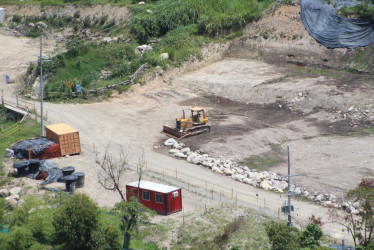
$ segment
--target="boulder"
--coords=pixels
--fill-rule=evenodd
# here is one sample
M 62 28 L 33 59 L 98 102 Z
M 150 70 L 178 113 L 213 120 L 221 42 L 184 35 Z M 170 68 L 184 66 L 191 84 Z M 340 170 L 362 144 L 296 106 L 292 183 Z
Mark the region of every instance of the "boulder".
M 162 53 L 160 56 L 162 61 L 163 60 L 169 59 L 169 54 L 167 53 Z
M 249 178 L 245 178 L 241 180 L 243 181 L 242 182 L 247 184 L 251 184 L 256 183 L 257 184 L 255 181 Z
M 178 150 L 183 148 L 182 147 L 178 142 L 176 142 L 173 144 L 173 148 L 178 149 Z
M 303 192 L 301 191 L 300 187 L 296 187 L 293 192 L 295 193 L 293 194 L 299 195 Z
M 20 194 L 22 189 L 20 188 L 22 187 L 12 187 L 14 188 L 10 189 L 10 194 L 13 195 L 19 195 Z
M 238 167 L 234 167 L 234 168 L 236 171 L 238 173 L 242 175 L 244 174 L 244 170 Z
M 233 172 L 231 169 L 227 168 L 225 168 L 223 172 L 224 172 L 225 175 L 230 176 L 234 173 Z
M 183 148 L 180 150 L 181 152 L 186 154 L 187 153 L 191 151 L 189 147 L 185 147 L 187 148 Z
M 352 205 L 355 209 L 359 209 L 360 208 L 360 204 L 357 200 L 357 202 L 352 203 Z
M 5 203 L 7 207 L 8 208 L 12 210 L 16 208 L 17 206 L 18 201 L 16 199 L 12 198 L 13 199 L 9 199 L 5 201 Z
M 169 146 L 169 147 L 173 146 L 176 141 L 176 140 L 172 138 L 168 138 L 170 139 L 167 139 L 164 143 L 165 146 Z
M 200 155 L 196 153 L 194 153 L 190 154 L 187 158 L 187 161 L 192 163 L 195 164 L 200 164 L 201 160 L 201 156 Z
M 20 198 L 21 197 L 17 194 L 13 195 L 12 195 L 6 198 L 6 200 L 12 199 L 16 199 L 18 201 Z
M 305 197 L 309 196 L 309 193 L 306 189 L 303 193 L 303 194 Z
M 142 53 L 146 52 L 144 51 L 152 50 L 152 46 L 148 45 L 141 45 L 139 46 L 135 49 L 138 49 L 136 50 Z
M 271 182 L 267 180 L 263 180 L 260 184 L 260 186 L 262 189 L 269 190 L 271 187 Z
M 39 21 L 41 22 L 37 22 L 36 25 L 40 27 L 40 28 L 47 29 L 48 26 L 43 22 Z
M 212 169 L 212 171 L 223 175 L 224 174 L 223 171 L 216 166 L 213 166 Z
M 5 148 L 5 155 L 8 159 L 9 158 L 14 156 L 14 151 L 11 149 L 7 148 L 6 150 Z
M 319 194 L 313 199 L 316 201 L 321 202 L 323 199 L 323 194 Z
M 4 188 L 5 189 L 1 189 L 0 192 L 0 197 L 8 197 L 10 193 L 9 194 L 9 190 L 8 190 Z
M 18 199 L 17 206 L 20 206 L 26 202 L 22 199 L 20 199 L 19 201 Z
M 169 152 L 169 154 L 174 154 L 174 155 L 178 153 L 179 153 L 181 152 L 177 149 L 170 149 Z
M 288 187 L 288 183 L 285 181 L 279 181 L 275 183 L 274 182 L 273 187 L 277 189 L 286 190 Z
M 111 42 L 112 40 L 112 38 L 110 37 L 104 37 L 103 39 L 103 43 L 105 43 L 106 44 Z
M 245 177 L 245 176 L 238 174 L 233 174 L 231 177 L 236 180 L 238 181 L 242 181 Z
M 175 157 L 180 158 L 187 158 L 187 155 L 183 154 L 185 153 L 179 152 L 175 154 Z

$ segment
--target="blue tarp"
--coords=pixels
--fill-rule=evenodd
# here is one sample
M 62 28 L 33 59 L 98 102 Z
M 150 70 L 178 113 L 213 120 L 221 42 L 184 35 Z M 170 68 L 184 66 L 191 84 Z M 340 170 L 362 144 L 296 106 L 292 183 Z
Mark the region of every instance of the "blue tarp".
M 374 26 L 372 23 L 355 19 L 349 18 L 344 19 L 337 15 L 333 7 L 328 5 L 324 0 L 301 0 L 301 19 L 306 29 L 312 37 L 327 48 L 346 48 L 351 49 L 366 46 L 374 43 Z

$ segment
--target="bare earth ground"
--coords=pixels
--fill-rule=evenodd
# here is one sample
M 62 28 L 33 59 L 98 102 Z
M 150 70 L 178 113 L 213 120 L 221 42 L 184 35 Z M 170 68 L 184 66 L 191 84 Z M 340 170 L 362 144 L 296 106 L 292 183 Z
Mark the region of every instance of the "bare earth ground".
M 136 85 L 127 93 L 113 98 L 108 102 L 78 105 L 70 104 L 45 104 L 48 114 L 48 123 L 64 122 L 79 130 L 83 151 L 81 155 L 58 159 L 59 166 L 74 165 L 78 170 L 86 172 L 86 186 L 79 191 L 89 194 L 100 206 L 112 206 L 120 199 L 115 193 L 103 190 L 97 183 L 97 174 L 99 170 L 95 162 L 96 157 L 93 148 L 97 148 L 100 156 L 104 151 L 106 146 L 110 144 L 113 155 L 118 155 L 120 145 L 131 148 L 132 162 L 135 167 L 138 156 L 144 151 L 148 164 L 147 178 L 155 177 L 154 171 L 162 173 L 169 178 L 177 176 L 178 180 L 168 181 L 186 188 L 188 184 L 196 186 L 201 193 L 206 189 L 214 189 L 216 200 L 219 192 L 224 192 L 226 198 L 230 198 L 232 193 L 237 196 L 239 204 L 258 209 L 265 205 L 267 211 L 275 217 L 280 206 L 286 198 L 274 193 L 263 191 L 214 173 L 200 166 L 193 165 L 166 155 L 162 149 L 155 150 L 153 146 L 159 146 L 167 138 L 160 132 L 164 123 L 173 123 L 174 118 L 181 115 L 181 110 L 197 104 L 205 107 L 211 122 L 212 132 L 182 140 L 188 145 L 216 157 L 230 158 L 238 161 L 254 155 L 260 155 L 270 151 L 273 144 L 283 149 L 278 153 L 285 159 L 285 149 L 288 144 L 291 149 L 292 172 L 300 174 L 295 181 L 310 190 L 326 191 L 342 197 L 346 191 L 357 186 L 361 178 L 374 175 L 373 136 L 369 134 L 356 135 L 372 125 L 366 117 L 361 119 L 363 111 L 369 119 L 373 114 L 374 109 L 372 93 L 374 83 L 369 77 L 348 75 L 341 77 L 312 74 L 293 74 L 300 67 L 286 64 L 270 64 L 254 60 L 226 58 L 216 62 L 186 73 L 171 73 L 146 82 L 143 86 Z M 26 43 L 8 35 L 2 35 L 0 41 L 2 51 L 15 50 L 9 55 L 13 58 L 10 64 L 8 58 L 0 56 L 1 73 L 25 69 L 25 56 L 19 53 Z M 296 206 L 295 218 L 303 225 L 312 214 L 328 223 L 327 208 L 317 206 L 311 203 L 299 201 Z M 187 197 L 184 201 L 186 211 L 201 211 L 208 200 L 186 191 Z M 349 236 L 336 224 L 327 223 L 322 227 L 325 232 L 335 238 L 348 240 Z M 283 175 L 286 171 L 286 162 L 282 161 L 273 170 Z M 13 85 L 6 86 L 2 80 L 0 88 L 9 88 Z M 133 181 L 136 175 L 129 175 L 129 181 Z M 181 212 L 172 216 L 181 219 Z M 3 43 L 2 37 L 10 40 Z M 255 194 L 259 194 L 259 202 Z

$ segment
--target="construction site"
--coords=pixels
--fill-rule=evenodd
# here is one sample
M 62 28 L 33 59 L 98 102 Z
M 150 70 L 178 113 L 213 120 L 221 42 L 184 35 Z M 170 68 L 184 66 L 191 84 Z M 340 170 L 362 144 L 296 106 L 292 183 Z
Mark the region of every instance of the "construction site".
M 125 151 L 130 166 L 124 177 L 125 184 L 138 181 L 138 160 L 144 156 L 143 179 L 182 189 L 183 202 L 181 209 L 169 215 L 175 226 L 167 233 L 167 239 L 159 242 L 159 247 L 170 247 L 178 232 L 176 228 L 207 210 L 220 208 L 225 204 L 259 210 L 276 220 L 290 220 L 281 208 L 288 202 L 288 191 L 292 192 L 293 223 L 304 228 L 312 215 L 323 222 L 321 227 L 332 243 L 344 240 L 353 246 L 350 234 L 340 223 L 334 223 L 328 213 L 333 207 L 343 214 L 348 206 L 350 211 L 360 210 L 345 197 L 348 191 L 355 188 L 366 178 L 374 177 L 373 130 L 374 116 L 373 77 L 373 45 L 355 48 L 328 48 L 315 40 L 305 28 L 300 17 L 300 1 L 294 1 L 262 14 L 262 18 L 246 26 L 241 37 L 228 41 L 207 43 L 201 50 L 201 58 L 191 57 L 178 67 L 161 68 L 148 66 L 134 73 L 128 90 L 122 93 L 113 92 L 107 100 L 85 103 L 59 102 L 43 102 L 43 136 L 57 144 L 38 156 L 29 149 L 27 159 L 52 159 L 59 168 L 74 166 L 76 172 L 82 172 L 85 176 L 84 185 L 74 191 L 87 194 L 101 207 L 112 207 L 122 199 L 118 193 L 106 189 L 97 181 L 101 170 L 98 163 L 108 151 L 113 158 L 118 158 Z M 3 26 L 0 30 L 0 86 L 3 105 L 23 118 L 40 121 L 41 100 L 20 94 L 24 81 L 24 76 L 30 62 L 38 61 L 40 39 L 21 36 Z M 43 37 L 43 55 L 50 56 L 62 47 L 66 30 L 57 34 Z M 3 187 L 10 189 L 15 186 L 29 187 L 24 195 L 49 191 L 37 189 L 41 181 L 23 177 L 14 179 Z M 41 9 L 33 7 L 27 11 L 25 6 L 6 5 L 7 16 L 38 15 Z M 65 183 L 51 181 L 46 187 L 53 189 L 69 189 Z M 111 10 L 119 18 L 125 18 L 129 15 L 126 7 Z M 11 172 L 16 158 L 5 158 L 4 162 L 5 170 Z M 81 13 L 95 14 L 95 7 L 81 7 Z M 154 219 L 158 222 L 166 217 L 161 215 Z M 5 81 L 7 74 L 12 79 L 11 83 Z M 289 181 L 289 175 L 298 174 Z

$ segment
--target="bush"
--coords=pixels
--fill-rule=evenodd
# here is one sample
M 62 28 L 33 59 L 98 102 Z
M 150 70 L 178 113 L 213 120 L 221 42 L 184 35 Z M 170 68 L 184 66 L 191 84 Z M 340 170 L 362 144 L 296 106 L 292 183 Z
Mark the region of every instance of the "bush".
M 318 225 L 314 223 L 310 223 L 306 228 L 301 234 L 300 238 L 301 242 L 301 246 L 305 248 L 315 248 L 319 246 L 320 245 L 319 241 L 323 235 L 323 233 L 321 229 Z
M 277 250 L 296 250 L 300 249 L 300 233 L 298 229 L 294 227 L 289 227 L 285 224 L 281 223 L 276 223 L 274 222 L 268 225 L 267 225 L 265 229 L 272 247 L 272 249 Z
M 53 240 L 54 244 L 59 245 L 66 249 L 88 249 L 92 248 L 94 231 L 97 229 L 98 223 L 98 207 L 86 194 L 75 194 L 61 206 L 56 211 L 53 221 L 53 225 L 55 229 Z
M 12 20 L 12 22 L 19 23 L 21 23 L 22 18 L 20 17 L 22 16 L 17 15 L 13 15 Z

